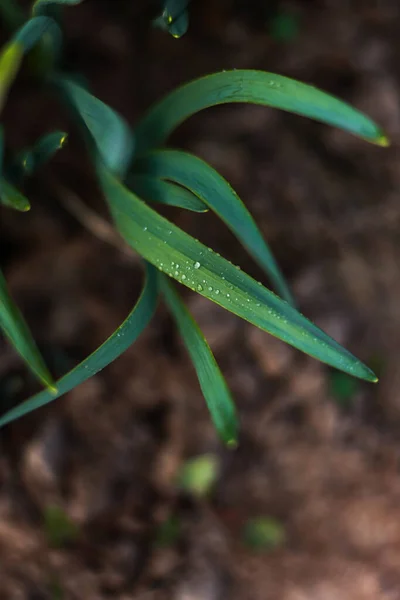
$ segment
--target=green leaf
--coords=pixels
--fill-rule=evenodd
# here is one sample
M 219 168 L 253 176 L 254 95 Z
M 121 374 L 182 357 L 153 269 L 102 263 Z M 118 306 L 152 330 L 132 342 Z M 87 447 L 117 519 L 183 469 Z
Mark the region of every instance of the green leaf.
M 194 194 L 187 189 L 181 186 L 168 181 L 164 181 L 150 176 L 139 174 L 130 174 L 128 181 L 128 187 L 144 200 L 152 202 L 158 202 L 167 205 L 178 207 L 200 213 L 208 211 L 208 207 Z
M 335 126 L 378 145 L 386 146 L 389 142 L 382 130 L 369 118 L 346 103 L 314 87 L 280 75 L 260 71 L 246 70 L 235 70 L 212 74 L 189 83 L 173 91 L 151 109 L 139 123 L 135 131 L 137 148 L 137 153 L 162 145 L 173 130 L 191 115 L 212 106 L 228 103 L 249 103 L 273 107 L 304 116 Z
M 264 517 L 258 517 L 247 520 L 243 532 L 243 537 L 245 544 L 256 550 L 271 550 L 281 546 L 285 543 L 286 537 L 285 529 L 280 522 L 275 519 Z
M 42 16 L 38 16 L 30 19 L 18 30 L 14 36 L 12 44 L 16 43 L 22 46 L 25 53 L 29 52 L 47 33 L 58 38 L 60 30 L 56 21 L 50 17 Z
M 144 288 L 139 299 L 127 318 L 105 342 L 87 358 L 59 380 L 57 382 L 57 394 L 52 394 L 45 390 L 35 395 L 18 406 L 12 409 L 0 418 L 0 427 L 21 417 L 30 412 L 47 404 L 68 392 L 100 371 L 116 359 L 133 344 L 149 323 L 155 312 L 158 298 L 157 281 L 157 272 L 149 265 L 146 270 L 147 274 Z
M 46 10 L 47 6 L 51 4 L 66 5 L 76 5 L 80 4 L 83 0 L 36 0 L 32 8 L 32 15 L 36 15 L 40 14 Z
M 118 229 L 129 245 L 163 272 L 228 310 L 317 359 L 357 377 L 371 381 L 377 381 L 376 377 L 372 371 L 326 334 L 284 301 L 250 277 L 160 215 L 127 189 L 103 166 L 97 165 L 99 179 L 113 217 Z
M 9 31 L 14 31 L 22 25 L 25 20 L 25 15 L 23 10 L 16 2 L 16 0 L 0 0 L 0 13 L 2 21 Z
M 20 68 L 24 52 L 22 44 L 18 42 L 13 42 L 6 45 L 2 50 L 0 56 L 0 113 L 3 108 L 9 91 L 13 83 Z
M 0 177 L 0 204 L 14 209 L 21 212 L 25 212 L 30 210 L 31 206 L 29 200 L 13 185 L 7 181 L 4 177 Z
M 133 147 L 133 137 L 129 127 L 123 118 L 121 117 L 107 105 L 77 84 L 72 80 L 62 76 L 57 76 L 53 80 L 61 90 L 64 96 L 79 116 L 85 127 L 90 134 L 102 159 L 109 169 L 118 174 L 124 175 L 132 157 Z
M 55 388 L 50 374 L 42 358 L 26 323 L 22 315 L 9 294 L 4 276 L 0 270 L 0 329 L 8 339 L 38 379 L 49 388 L 48 394 L 54 394 Z
M 18 179 L 25 175 L 30 175 L 44 165 L 48 161 L 50 160 L 55 153 L 65 145 L 67 138 L 66 132 L 56 131 L 44 135 L 35 143 L 33 147 L 22 151 L 17 157 L 12 166 L 11 170 L 15 173 L 15 177 Z
M 197 373 L 198 379 L 214 425 L 221 439 L 228 445 L 235 445 L 237 441 L 238 424 L 235 407 L 229 389 L 210 348 L 200 329 L 185 305 L 166 276 L 160 274 L 160 288 L 170 310 L 173 315 Z
M 201 498 L 206 497 L 210 493 L 218 478 L 220 470 L 220 464 L 217 456 L 213 454 L 205 454 L 186 461 L 178 477 L 178 483 L 179 487 L 197 497 Z
M 287 301 L 294 305 L 294 301 L 287 285 L 270 249 L 264 240 L 253 218 L 239 197 L 229 184 L 219 173 L 198 157 L 185 152 L 167 149 L 154 151 L 134 162 L 134 169 L 156 177 L 169 180 L 187 188 L 196 195 L 212 210 L 222 219 L 270 278 L 279 294 Z

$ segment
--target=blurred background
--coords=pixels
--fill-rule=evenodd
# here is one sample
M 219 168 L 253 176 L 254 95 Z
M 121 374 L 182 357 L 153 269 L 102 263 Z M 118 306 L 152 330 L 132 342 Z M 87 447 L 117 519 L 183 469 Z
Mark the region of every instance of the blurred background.
M 136 344 L 114 364 L 58 401 L 0 431 L 0 598 L 6 600 L 101 599 L 176 600 L 400 600 L 400 167 L 400 4 L 394 0 L 192 0 L 189 31 L 180 41 L 151 27 L 152 8 L 147 0 L 86 0 L 81 6 L 65 10 L 66 58 L 71 69 L 82 72 L 95 94 L 120 112 L 132 126 L 150 104 L 182 82 L 219 69 L 252 68 L 275 72 L 312 83 L 354 104 L 380 123 L 393 141 L 389 149 L 377 148 L 331 128 L 282 112 L 247 105 L 219 107 L 195 116 L 174 135 L 170 144 L 189 149 L 207 160 L 228 179 L 251 210 L 291 284 L 302 312 L 373 368 L 381 378 L 378 385 L 364 384 L 328 369 L 198 296 L 181 289 L 212 347 L 236 399 L 242 425 L 238 449 L 226 450 L 216 438 L 188 356 L 164 307 Z M 3 114 L 8 149 L 16 152 L 55 127 L 70 132 L 69 143 L 26 187 L 33 209 L 25 215 L 2 209 L 0 216 L 0 256 L 6 277 L 54 374 L 60 376 L 95 349 L 127 315 L 139 293 L 142 276 L 139 261 L 107 227 L 107 214 L 79 135 L 56 99 L 22 71 Z M 231 234 L 212 216 L 169 211 L 170 218 L 259 279 L 266 281 Z M 33 392 L 36 385 L 8 344 L 0 339 L 0 412 L 4 412 Z

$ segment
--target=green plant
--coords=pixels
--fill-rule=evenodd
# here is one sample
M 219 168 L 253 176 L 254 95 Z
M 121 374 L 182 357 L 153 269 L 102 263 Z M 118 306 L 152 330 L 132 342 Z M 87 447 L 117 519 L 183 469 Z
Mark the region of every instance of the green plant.
M 183 121 L 200 110 L 224 103 L 247 102 L 285 110 L 338 127 L 373 143 L 384 146 L 389 142 L 379 127 L 365 115 L 341 101 L 311 86 L 271 73 L 243 70 L 216 73 L 189 83 L 171 93 L 148 111 L 133 131 L 120 116 L 63 70 L 61 29 L 59 24 L 61 4 L 77 4 L 82 0 L 37 0 L 28 19 L 21 25 L 21 11 L 9 0 L 0 0 L 0 9 L 15 33 L 0 55 L 0 106 L 4 103 L 24 57 L 29 54 L 35 74 L 54 90 L 79 122 L 115 227 L 128 244 L 143 257 L 146 276 L 142 294 L 128 317 L 101 347 L 57 382 L 53 382 L 22 317 L 9 295 L 4 279 L 0 278 L 0 327 L 32 370 L 47 388 L 8 412 L 0 420 L 0 427 L 61 396 L 112 362 L 133 343 L 150 321 L 155 312 L 159 296 L 165 300 L 176 322 L 193 361 L 216 428 L 224 442 L 233 443 L 237 436 L 237 418 L 229 391 L 205 339 L 171 283 L 173 279 L 302 351 L 353 376 L 370 381 L 377 381 L 373 372 L 296 310 L 290 292 L 269 248 L 246 207 L 226 181 L 206 163 L 186 152 L 165 148 L 167 137 Z M 282 299 L 159 214 L 153 207 L 154 202 L 172 205 L 200 213 L 211 209 L 216 213 L 264 270 Z M 1 160 L 0 203 L 18 210 L 29 210 L 29 202 L 18 189 L 20 181 L 60 147 L 65 136 L 57 132 L 41 139 L 35 147 L 8 161 Z M 163 3 L 164 8 L 156 23 L 177 37 L 184 32 L 188 17 L 186 0 L 170 0 Z

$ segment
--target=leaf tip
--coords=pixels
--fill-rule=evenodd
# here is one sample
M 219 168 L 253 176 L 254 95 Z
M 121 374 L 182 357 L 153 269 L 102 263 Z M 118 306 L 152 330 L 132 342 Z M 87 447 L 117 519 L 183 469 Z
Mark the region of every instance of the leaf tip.
M 375 144 L 381 147 L 389 147 L 391 144 L 391 142 L 389 138 L 383 133 L 382 132 L 376 140 Z

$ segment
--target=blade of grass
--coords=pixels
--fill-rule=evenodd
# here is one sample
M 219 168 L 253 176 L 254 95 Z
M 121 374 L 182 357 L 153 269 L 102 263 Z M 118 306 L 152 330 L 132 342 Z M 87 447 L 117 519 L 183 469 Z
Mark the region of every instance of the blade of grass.
M 189 210 L 200 213 L 208 211 L 208 208 L 201 199 L 186 188 L 168 181 L 164 181 L 153 177 L 141 174 L 133 174 L 129 176 L 128 187 L 134 191 L 139 196 L 147 201 L 156 202 Z
M 253 218 L 240 198 L 229 184 L 215 169 L 199 158 L 186 152 L 166 149 L 154 151 L 137 160 L 134 165 L 135 170 L 146 173 L 158 178 L 169 180 L 187 188 L 201 199 L 209 208 L 215 212 L 230 229 L 270 278 L 279 295 L 294 306 L 294 301 L 285 280 L 269 247 L 263 238 Z
M 80 4 L 83 0 L 36 0 L 33 5 L 32 10 L 32 15 L 37 15 L 42 14 L 42 12 L 46 10 L 47 6 L 51 4 L 68 5 L 73 6 L 71 5 L 76 5 Z
M 35 395 L 18 406 L 12 409 L 0 418 L 0 427 L 17 419 L 53 401 L 68 392 L 100 371 L 116 359 L 132 345 L 150 322 L 155 312 L 158 300 L 157 279 L 157 272 L 149 265 L 146 270 L 146 278 L 143 290 L 135 306 L 126 319 L 104 343 L 88 357 L 63 377 L 57 381 L 57 394 L 52 394 L 45 390 Z
M 13 174 L 13 178 L 19 180 L 24 176 L 28 176 L 32 174 L 52 158 L 54 154 L 64 146 L 68 135 L 64 132 L 59 131 L 55 131 L 40 137 L 33 146 L 20 152 L 11 166 L 10 170 Z
M 197 376 L 213 422 L 220 437 L 227 445 L 236 445 L 238 426 L 236 412 L 233 400 L 230 391 L 208 344 L 196 322 L 174 288 L 168 277 L 160 273 L 160 287 L 169 308 L 174 317 L 180 333 L 196 370 Z
M 0 270 L 0 329 L 8 339 L 33 373 L 43 384 L 49 388 L 50 395 L 56 391 L 50 374 L 41 356 L 28 327 L 22 315 L 11 297 L 7 288 L 6 280 Z
M 135 129 L 137 154 L 152 148 L 161 146 L 172 131 L 190 116 L 204 109 L 217 105 L 228 103 L 251 103 L 280 109 L 314 119 L 340 128 L 373 143 L 384 146 L 388 145 L 388 140 L 382 130 L 368 117 L 346 103 L 314 87 L 280 75 L 254 70 L 236 70 L 215 73 L 193 81 L 173 91 L 148 111 Z
M 156 267 L 171 277 L 235 314 L 319 360 L 362 379 L 377 381 L 376 375 L 346 350 L 292 307 L 230 263 L 206 247 L 163 217 L 123 186 L 117 178 L 102 165 L 98 163 L 97 168 L 100 183 L 112 215 L 118 229 L 129 245 Z

